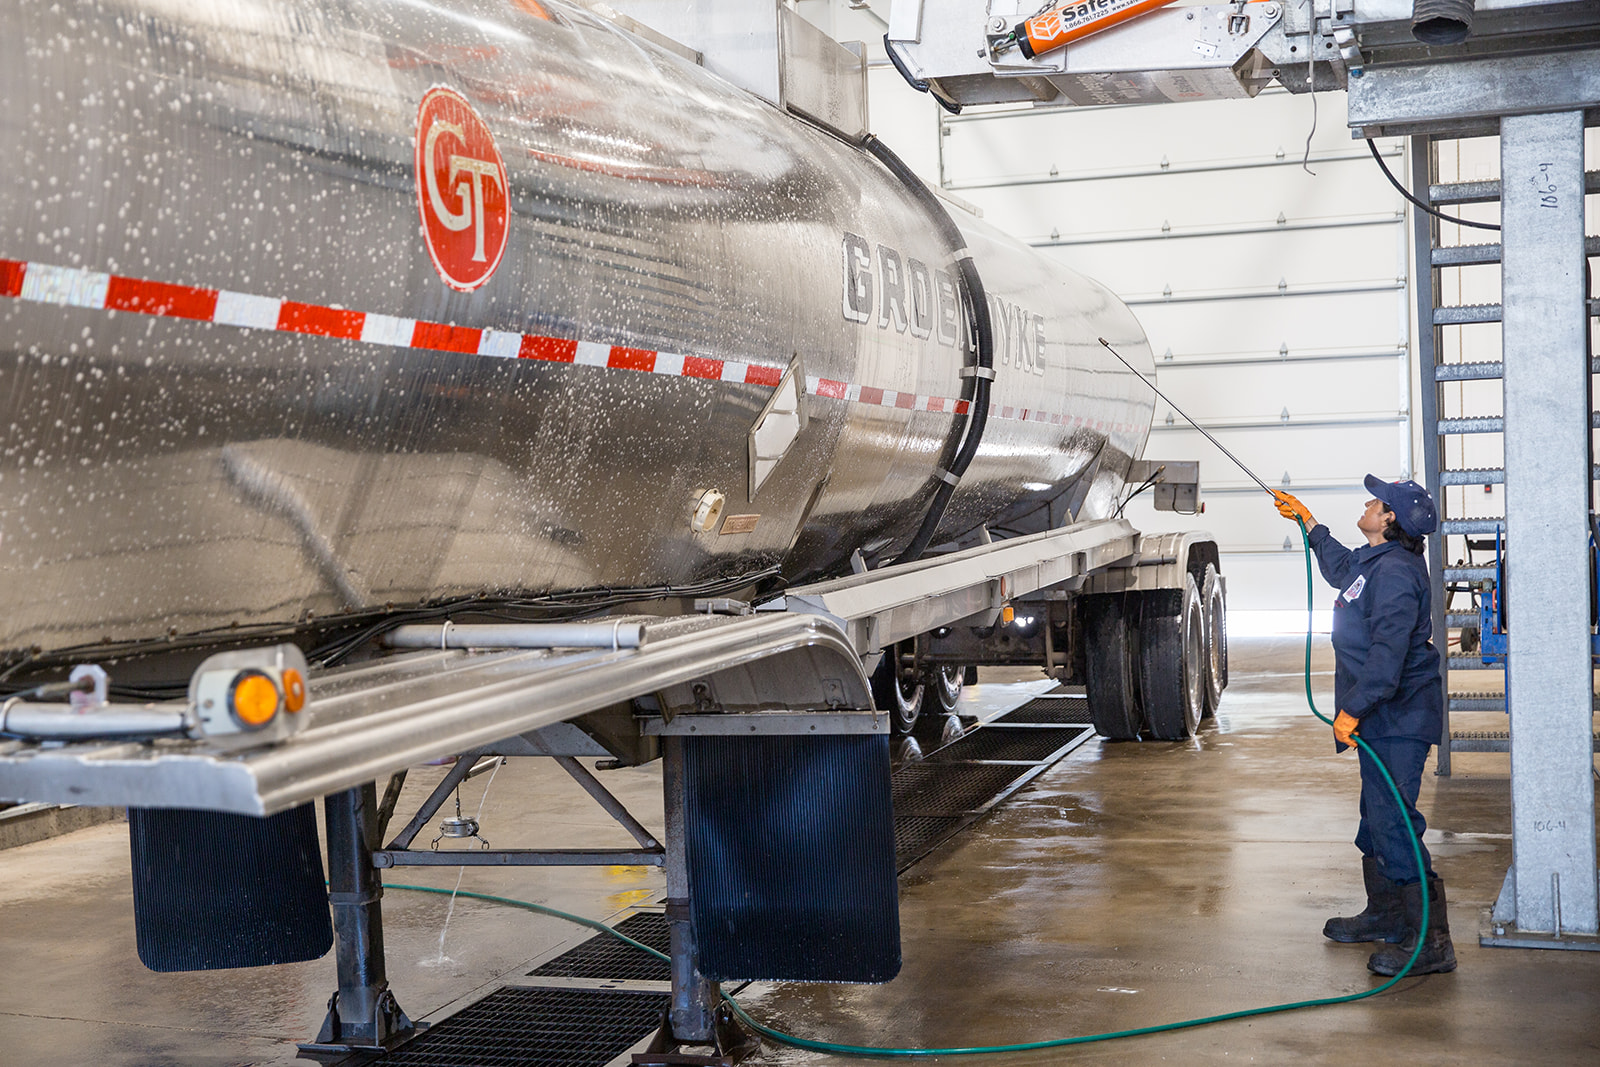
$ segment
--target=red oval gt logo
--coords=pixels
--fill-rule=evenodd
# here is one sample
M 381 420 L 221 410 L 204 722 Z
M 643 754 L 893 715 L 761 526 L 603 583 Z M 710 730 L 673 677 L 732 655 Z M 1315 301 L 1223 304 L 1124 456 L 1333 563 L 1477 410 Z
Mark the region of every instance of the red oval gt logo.
M 471 291 L 482 285 L 494 273 L 504 253 L 509 229 L 509 211 L 505 167 L 490 131 L 467 100 L 452 89 L 436 85 L 425 94 L 419 106 L 416 129 L 416 170 L 418 207 L 428 251 L 438 273 L 454 290 Z

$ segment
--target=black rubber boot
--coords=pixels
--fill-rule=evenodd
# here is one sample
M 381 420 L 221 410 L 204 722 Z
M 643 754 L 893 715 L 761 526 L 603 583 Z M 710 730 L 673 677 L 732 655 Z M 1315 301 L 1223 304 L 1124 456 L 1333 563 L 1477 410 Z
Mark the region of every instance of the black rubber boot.
M 1449 932 L 1446 899 L 1442 881 L 1435 875 L 1426 880 L 1430 912 L 1428 928 L 1420 933 L 1424 944 L 1410 975 L 1451 972 L 1456 968 L 1457 962 Z M 1416 946 L 1416 934 L 1412 933 L 1401 944 L 1384 947 L 1372 955 L 1368 963 L 1369 971 L 1384 976 L 1396 975 L 1405 966 Z M 1401 886 L 1406 922 L 1410 931 L 1417 931 L 1421 926 L 1423 882 Z
M 1380 872 L 1375 857 L 1363 856 L 1363 875 L 1367 896 L 1366 910 L 1355 916 L 1330 918 L 1324 926 L 1323 935 L 1333 941 L 1344 943 L 1381 942 L 1399 943 L 1409 935 L 1399 887 Z

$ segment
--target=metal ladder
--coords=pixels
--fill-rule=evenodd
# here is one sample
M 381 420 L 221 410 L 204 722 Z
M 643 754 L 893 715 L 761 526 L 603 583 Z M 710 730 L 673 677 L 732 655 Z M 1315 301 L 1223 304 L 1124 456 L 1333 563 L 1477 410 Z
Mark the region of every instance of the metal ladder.
M 1505 529 L 1504 517 L 1450 516 L 1446 487 L 1504 484 L 1504 468 L 1451 468 L 1444 466 L 1446 441 L 1467 434 L 1504 434 L 1503 417 L 1441 417 L 1441 387 L 1449 383 L 1502 379 L 1504 362 L 1442 362 L 1443 330 L 1445 326 L 1501 322 L 1501 304 L 1446 305 L 1441 302 L 1441 273 L 1444 269 L 1501 263 L 1501 243 L 1440 246 L 1440 220 L 1414 209 L 1412 238 L 1417 260 L 1415 296 L 1420 326 L 1417 337 L 1422 379 L 1420 410 L 1426 434 L 1433 438 L 1423 446 L 1425 484 L 1438 502 L 1440 520 L 1439 535 L 1428 540 L 1428 569 L 1434 577 L 1433 630 L 1437 644 L 1445 650 L 1445 720 L 1437 758 L 1437 775 L 1450 775 L 1452 752 L 1510 752 L 1510 728 L 1488 731 L 1452 731 L 1452 712 L 1507 711 L 1504 694 L 1451 688 L 1448 672 L 1499 670 L 1476 655 L 1448 655 L 1447 628 L 1477 627 L 1477 613 L 1446 611 L 1449 585 L 1495 579 L 1494 566 L 1446 565 L 1448 536 L 1491 537 Z M 1502 191 L 1499 180 L 1439 184 L 1436 145 L 1448 139 L 1423 135 L 1410 137 L 1412 193 L 1431 207 L 1498 202 Z M 1600 172 L 1585 172 L 1585 193 L 1600 192 Z M 1600 256 L 1600 237 L 1585 236 L 1586 256 Z M 1590 318 L 1600 314 L 1600 300 L 1588 300 Z M 1591 363 L 1591 372 L 1600 373 L 1600 358 Z M 1600 426 L 1600 416 L 1591 415 L 1591 425 Z

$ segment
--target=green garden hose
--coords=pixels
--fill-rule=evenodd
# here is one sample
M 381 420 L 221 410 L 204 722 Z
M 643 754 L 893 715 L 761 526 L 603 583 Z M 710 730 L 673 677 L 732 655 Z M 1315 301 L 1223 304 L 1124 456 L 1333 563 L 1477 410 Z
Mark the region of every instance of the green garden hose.
M 744 1023 L 763 1036 L 780 1043 L 805 1050 L 870 1057 L 901 1058 L 1008 1053 L 1058 1048 L 1189 1029 L 1222 1022 L 1316 1007 L 1352 1003 L 1386 992 L 1408 975 L 1422 949 L 1423 938 L 1418 935 L 1413 952 L 1403 968 L 1389 980 L 1364 992 L 1290 1002 L 1123 1030 L 1003 1045 L 921 1048 L 852 1045 L 792 1035 L 756 1021 L 730 996 L 723 994 L 731 1008 Z M 459 891 L 455 895 L 549 915 L 601 931 L 663 961 L 670 957 L 600 922 L 527 901 L 481 893 Z M 1331 727 L 1333 721 L 1316 709 L 1311 687 L 1311 668 L 1313 584 L 1308 534 L 1303 521 L 1299 520 L 1306 566 L 1308 620 L 1305 645 L 1304 674 L 1306 700 L 1313 714 Z M 1357 735 L 1354 742 L 1373 759 L 1401 810 L 1405 809 L 1401 795 L 1385 765 Z M 1421 846 L 1409 819 L 1406 824 L 1417 869 L 1423 871 Z M 452 890 L 425 886 L 391 884 L 385 888 L 448 895 Z M 1428 893 L 1422 893 L 1421 929 L 1428 927 Z

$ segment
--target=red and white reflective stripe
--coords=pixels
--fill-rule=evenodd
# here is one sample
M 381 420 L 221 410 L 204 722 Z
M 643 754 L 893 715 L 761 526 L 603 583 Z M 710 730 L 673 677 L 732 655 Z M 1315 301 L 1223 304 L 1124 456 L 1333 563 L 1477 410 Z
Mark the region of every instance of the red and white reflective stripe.
M 806 389 L 809 394 L 823 397 L 840 399 L 872 406 L 922 411 L 965 414 L 970 406 L 967 400 L 928 396 L 848 383 L 814 376 L 806 379 Z
M 0 295 L 34 302 L 211 322 L 241 328 L 325 336 L 386 346 L 453 352 L 499 358 L 530 359 L 731 383 L 777 387 L 784 367 L 505 331 L 457 326 L 242 293 L 132 278 L 101 272 L 0 258 Z M 810 395 L 885 408 L 963 415 L 970 407 L 967 400 L 902 392 L 812 376 L 805 380 Z M 1083 419 L 991 403 L 989 417 L 1070 426 L 1089 425 Z M 1092 423 L 1096 429 L 1113 430 L 1109 424 Z

